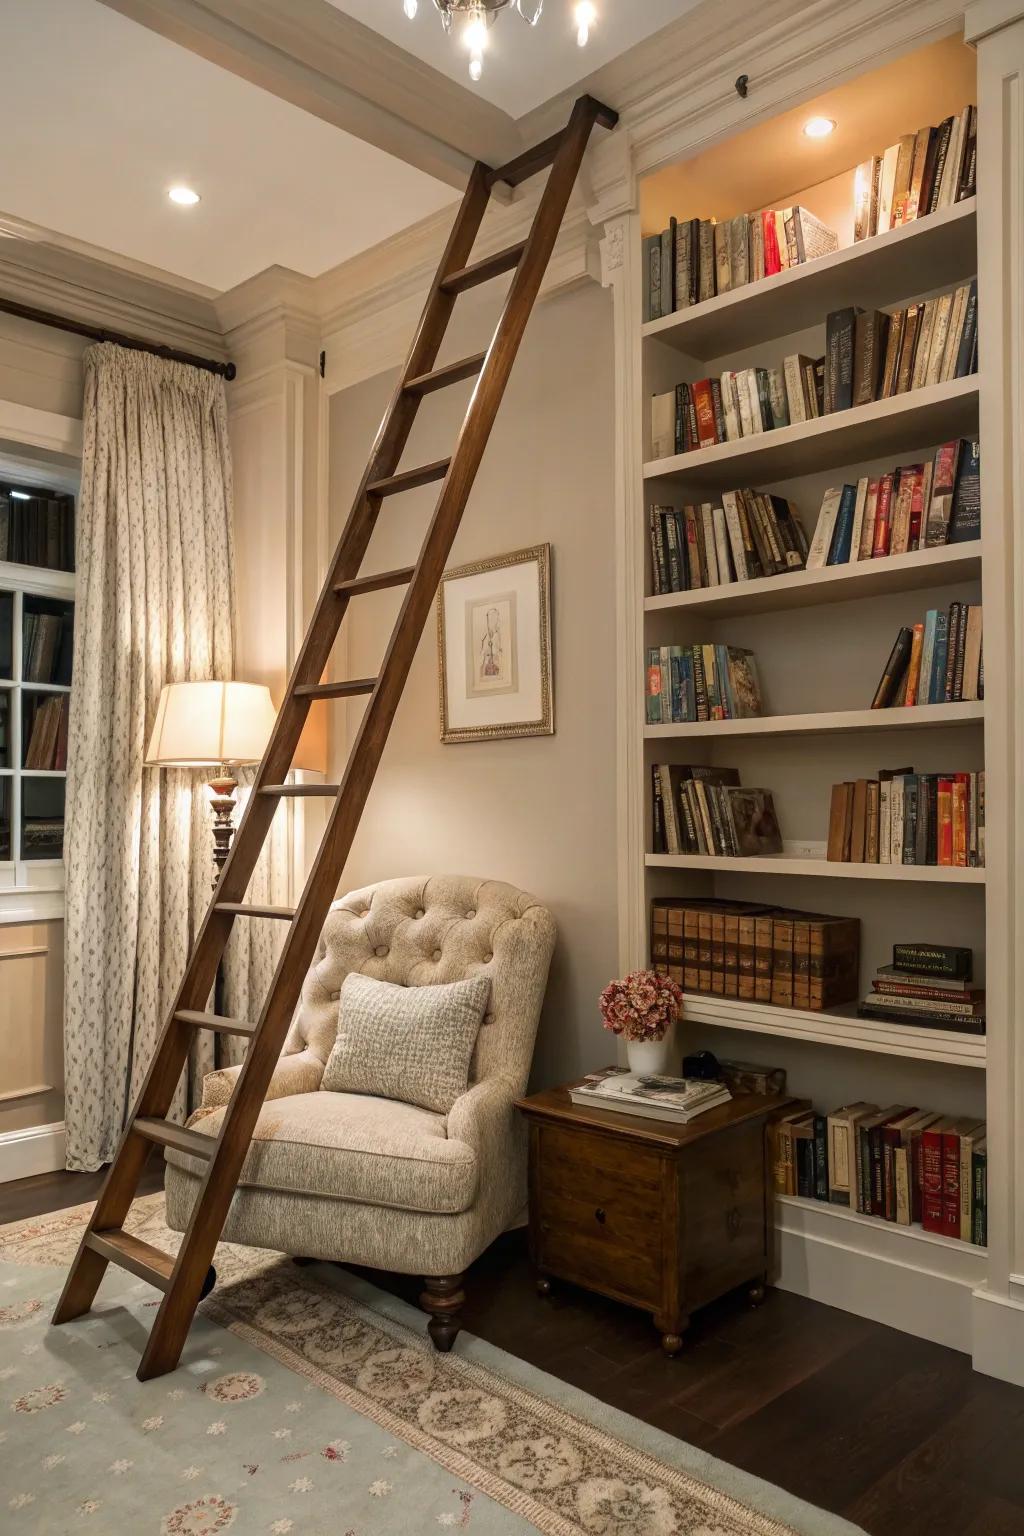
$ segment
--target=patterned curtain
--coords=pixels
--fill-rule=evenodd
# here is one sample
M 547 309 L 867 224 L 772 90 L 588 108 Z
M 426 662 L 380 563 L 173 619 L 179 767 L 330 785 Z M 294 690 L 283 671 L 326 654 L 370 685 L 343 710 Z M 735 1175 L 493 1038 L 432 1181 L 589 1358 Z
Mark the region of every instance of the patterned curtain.
M 143 761 L 162 685 L 169 681 L 231 678 L 233 669 L 234 579 L 231 470 L 224 383 L 211 373 L 105 343 L 86 351 L 82 488 L 77 520 L 77 596 L 66 803 L 65 1032 L 67 1167 L 92 1171 L 112 1158 L 127 1114 L 141 1086 L 210 895 L 213 872 L 211 811 L 202 771 L 144 768 Z M 277 954 L 273 924 L 237 922 L 226 961 L 226 1010 L 234 1016 L 254 1017 L 266 992 Z M 199 1034 L 172 1111 L 180 1120 L 195 1101 L 203 1074 L 240 1057 L 244 1045 Z M 268 848 L 250 887 L 255 900 L 285 901 L 286 861 L 282 827 Z

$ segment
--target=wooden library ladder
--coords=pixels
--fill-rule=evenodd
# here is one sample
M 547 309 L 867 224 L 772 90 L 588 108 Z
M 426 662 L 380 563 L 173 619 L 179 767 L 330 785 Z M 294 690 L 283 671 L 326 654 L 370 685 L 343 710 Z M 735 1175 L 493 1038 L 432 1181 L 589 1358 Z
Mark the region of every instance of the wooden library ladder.
M 164 1292 L 137 1373 L 142 1381 L 175 1369 L 199 1301 L 213 1282 L 212 1260 L 262 1105 L 329 908 L 336 891 L 414 658 L 594 126 L 615 127 L 617 115 L 587 95 L 577 101 L 565 129 L 498 170 L 476 164 L 431 289 L 400 381 L 385 416 L 291 677 L 248 804 L 197 939 L 153 1060 L 69 1273 L 52 1321 L 61 1325 L 87 1312 L 111 1260 Z M 280 798 L 313 792 L 335 799 L 329 822 L 298 905 L 291 908 L 245 904 L 245 894 Z M 204 1178 L 176 1258 L 129 1234 L 123 1226 L 152 1146 L 175 1148 L 206 1161 Z M 217 967 L 237 917 L 278 919 L 289 924 L 284 947 L 259 1019 L 253 1022 L 206 1013 Z M 166 1119 L 195 1031 L 202 1027 L 247 1038 L 251 1041 L 217 1137 L 184 1129 Z M 403 584 L 408 589 L 377 678 L 331 683 L 320 682 L 350 600 L 362 594 Z M 340 784 L 296 787 L 285 782 L 312 701 L 365 695 L 370 697 Z M 358 574 L 385 497 L 436 481 L 443 484 L 416 566 L 378 574 Z M 423 396 L 476 374 L 478 378 L 452 457 L 413 469 L 397 469 Z M 458 294 L 509 270 L 516 273 L 487 352 L 438 368 L 436 360 Z M 516 185 L 549 166 L 551 170 L 527 240 L 471 264 L 470 253 L 495 184 Z

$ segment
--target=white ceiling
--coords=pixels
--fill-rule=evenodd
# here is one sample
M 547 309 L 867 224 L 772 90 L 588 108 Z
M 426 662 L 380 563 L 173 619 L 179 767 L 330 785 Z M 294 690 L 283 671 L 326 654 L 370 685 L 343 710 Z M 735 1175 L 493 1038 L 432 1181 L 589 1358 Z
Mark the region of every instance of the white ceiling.
M 0 58 L 3 67 L 5 142 L 0 158 L 0 211 L 222 291 L 275 263 L 314 276 L 453 201 L 453 189 L 90 0 L 0 0 Z M 178 181 L 192 185 L 203 197 L 195 208 L 178 208 L 167 199 L 167 187 Z
M 489 101 L 518 119 L 697 7 L 699 0 L 593 0 L 599 16 L 586 49 L 579 49 L 572 20 L 576 0 L 545 0 L 542 19 L 534 30 L 516 14 L 499 15 L 491 28 L 481 83 L 473 87 L 468 75 L 468 56 L 454 34 L 446 35 L 432 0 L 420 0 L 414 22 L 404 16 L 402 0 L 330 0 L 331 4 L 467 87 L 477 90 Z

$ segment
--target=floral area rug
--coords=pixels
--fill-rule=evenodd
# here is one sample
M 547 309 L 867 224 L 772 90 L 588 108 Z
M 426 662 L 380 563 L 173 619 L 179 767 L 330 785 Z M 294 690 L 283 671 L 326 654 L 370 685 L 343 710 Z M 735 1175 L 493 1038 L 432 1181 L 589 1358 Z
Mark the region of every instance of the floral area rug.
M 536 1530 L 555 1536 L 857 1536 L 853 1527 L 621 1415 L 464 1333 L 447 1357 L 432 1351 L 419 1313 L 332 1265 L 299 1268 L 280 1256 L 222 1244 L 217 1256 L 218 1286 L 202 1305 L 177 1372 L 143 1384 L 135 1376 L 139 1352 L 158 1300 L 151 1288 L 110 1266 L 91 1315 L 55 1330 L 48 1320 L 89 1210 L 81 1207 L 0 1230 L 0 1529 L 8 1536 L 80 1531 L 109 1536 L 408 1536 L 447 1527 L 505 1536 Z M 128 1226 L 153 1244 L 172 1251 L 179 1239 L 164 1227 L 162 1195 L 136 1202 Z

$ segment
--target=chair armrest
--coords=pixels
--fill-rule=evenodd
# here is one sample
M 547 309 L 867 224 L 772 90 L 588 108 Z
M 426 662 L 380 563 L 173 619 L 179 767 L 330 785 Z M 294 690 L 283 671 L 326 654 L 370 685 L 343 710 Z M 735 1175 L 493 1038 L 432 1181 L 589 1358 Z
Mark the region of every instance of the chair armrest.
M 266 1101 L 319 1090 L 324 1069 L 324 1065 L 309 1049 L 279 1058 L 266 1094 Z M 204 1079 L 202 1101 L 190 1123 L 194 1123 L 216 1109 L 225 1106 L 229 1100 L 241 1068 L 240 1064 L 208 1073 Z
M 504 1139 L 517 1118 L 513 1106 L 516 1095 L 510 1083 L 498 1076 L 476 1084 L 457 1099 L 447 1117 L 447 1131 L 449 1139 L 462 1141 L 480 1153 L 486 1152 L 489 1142 L 495 1137 Z

